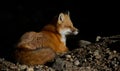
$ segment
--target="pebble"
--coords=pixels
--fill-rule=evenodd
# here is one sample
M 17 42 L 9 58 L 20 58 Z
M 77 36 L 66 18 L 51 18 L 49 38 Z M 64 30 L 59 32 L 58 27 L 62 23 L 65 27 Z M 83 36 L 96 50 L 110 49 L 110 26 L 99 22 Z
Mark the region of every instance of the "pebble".
M 74 61 L 74 65 L 78 66 L 80 64 L 79 60 L 75 60 L 77 61 Z
M 112 52 L 115 54 L 118 52 L 115 50 Z
M 17 66 L 10 66 L 11 69 L 17 69 Z
M 88 60 L 85 59 L 84 61 L 86 62 Z
M 97 50 L 94 52 L 94 56 L 98 59 L 102 57 L 101 56 L 99 53 L 99 50 Z
M 99 36 L 98 36 L 96 37 L 96 41 L 98 41 L 102 38 Z
M 70 61 L 73 62 L 74 61 L 71 57 Z
M 66 58 L 71 58 L 71 55 L 66 55 Z
M 22 70 L 26 69 L 27 67 L 27 65 L 21 65 L 20 68 Z
M 94 56 L 99 55 L 99 50 L 95 50 L 94 55 L 96 55 Z
M 30 67 L 25 70 L 27 71 L 34 71 L 33 67 Z

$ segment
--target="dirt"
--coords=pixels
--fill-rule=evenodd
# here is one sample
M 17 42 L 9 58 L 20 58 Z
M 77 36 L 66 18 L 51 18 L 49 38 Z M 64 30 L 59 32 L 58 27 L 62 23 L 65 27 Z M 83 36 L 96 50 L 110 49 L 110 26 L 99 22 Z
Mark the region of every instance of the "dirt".
M 114 35 L 116 36 L 102 37 L 98 36 L 96 39 L 96 42 L 91 42 L 84 40 L 80 40 L 79 45 L 79 47 L 78 48 L 68 52 L 64 54 L 62 54 L 58 56 L 52 61 L 44 65 L 40 65 L 32 66 L 22 65 L 18 63 L 14 63 L 6 60 L 7 59 L 1 58 L 0 59 L 0 70 L 3 71 L 120 71 L 120 35 Z

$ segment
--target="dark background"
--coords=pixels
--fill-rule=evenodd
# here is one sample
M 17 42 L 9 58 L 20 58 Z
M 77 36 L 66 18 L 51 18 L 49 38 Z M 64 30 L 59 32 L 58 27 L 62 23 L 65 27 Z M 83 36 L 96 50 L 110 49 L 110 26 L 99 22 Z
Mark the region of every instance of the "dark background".
M 67 45 L 73 47 L 74 47 L 75 44 L 74 43 L 78 42 L 78 40 L 82 39 L 92 41 L 90 42 L 94 42 L 97 35 L 104 36 L 108 36 L 120 34 L 119 25 L 118 27 L 119 21 L 119 10 L 117 2 L 92 2 L 84 1 L 86 2 L 78 1 L 65 1 L 67 0 L 61 1 L 49 1 L 43 0 L 45 1 L 23 1 L 13 2 L 9 1 L 5 2 L 0 2 L 0 34 L 1 32 L 0 37 L 1 42 L 0 47 L 0 57 L 4 57 L 8 59 L 12 58 L 11 57 L 10 55 L 19 38 L 20 38 L 22 34 L 28 31 L 38 31 L 45 25 L 50 22 L 53 18 L 55 16 L 59 13 L 66 10 L 69 10 L 71 15 L 71 19 L 74 24 L 74 26 L 78 28 L 80 32 L 79 33 L 77 36 L 71 36 L 69 40 L 68 38 Z M 74 42 L 75 41 L 77 42 Z

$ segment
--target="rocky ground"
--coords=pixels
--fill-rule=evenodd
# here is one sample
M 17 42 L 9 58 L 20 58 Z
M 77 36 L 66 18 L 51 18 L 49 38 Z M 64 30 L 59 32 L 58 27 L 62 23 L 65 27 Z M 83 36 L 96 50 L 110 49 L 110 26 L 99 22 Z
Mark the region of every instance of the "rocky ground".
M 104 37 L 100 37 L 99 35 L 96 39 L 96 42 L 94 43 L 88 42 L 90 41 L 80 40 L 79 44 L 80 44 L 79 48 L 73 50 L 61 55 L 56 57 L 54 60 L 49 63 L 45 64 L 47 65 L 42 65 L 30 66 L 18 64 L 18 63 L 16 64 L 6 60 L 4 58 L 0 58 L 0 71 L 120 71 L 120 35 L 115 35 L 117 36 Z

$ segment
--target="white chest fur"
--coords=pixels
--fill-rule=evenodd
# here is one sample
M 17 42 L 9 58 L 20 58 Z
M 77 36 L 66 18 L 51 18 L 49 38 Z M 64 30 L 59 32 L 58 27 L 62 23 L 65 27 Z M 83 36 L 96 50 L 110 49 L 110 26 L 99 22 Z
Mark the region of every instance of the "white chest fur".
M 66 46 L 66 39 L 65 35 L 62 35 L 61 39 L 61 43 L 62 41 Z

